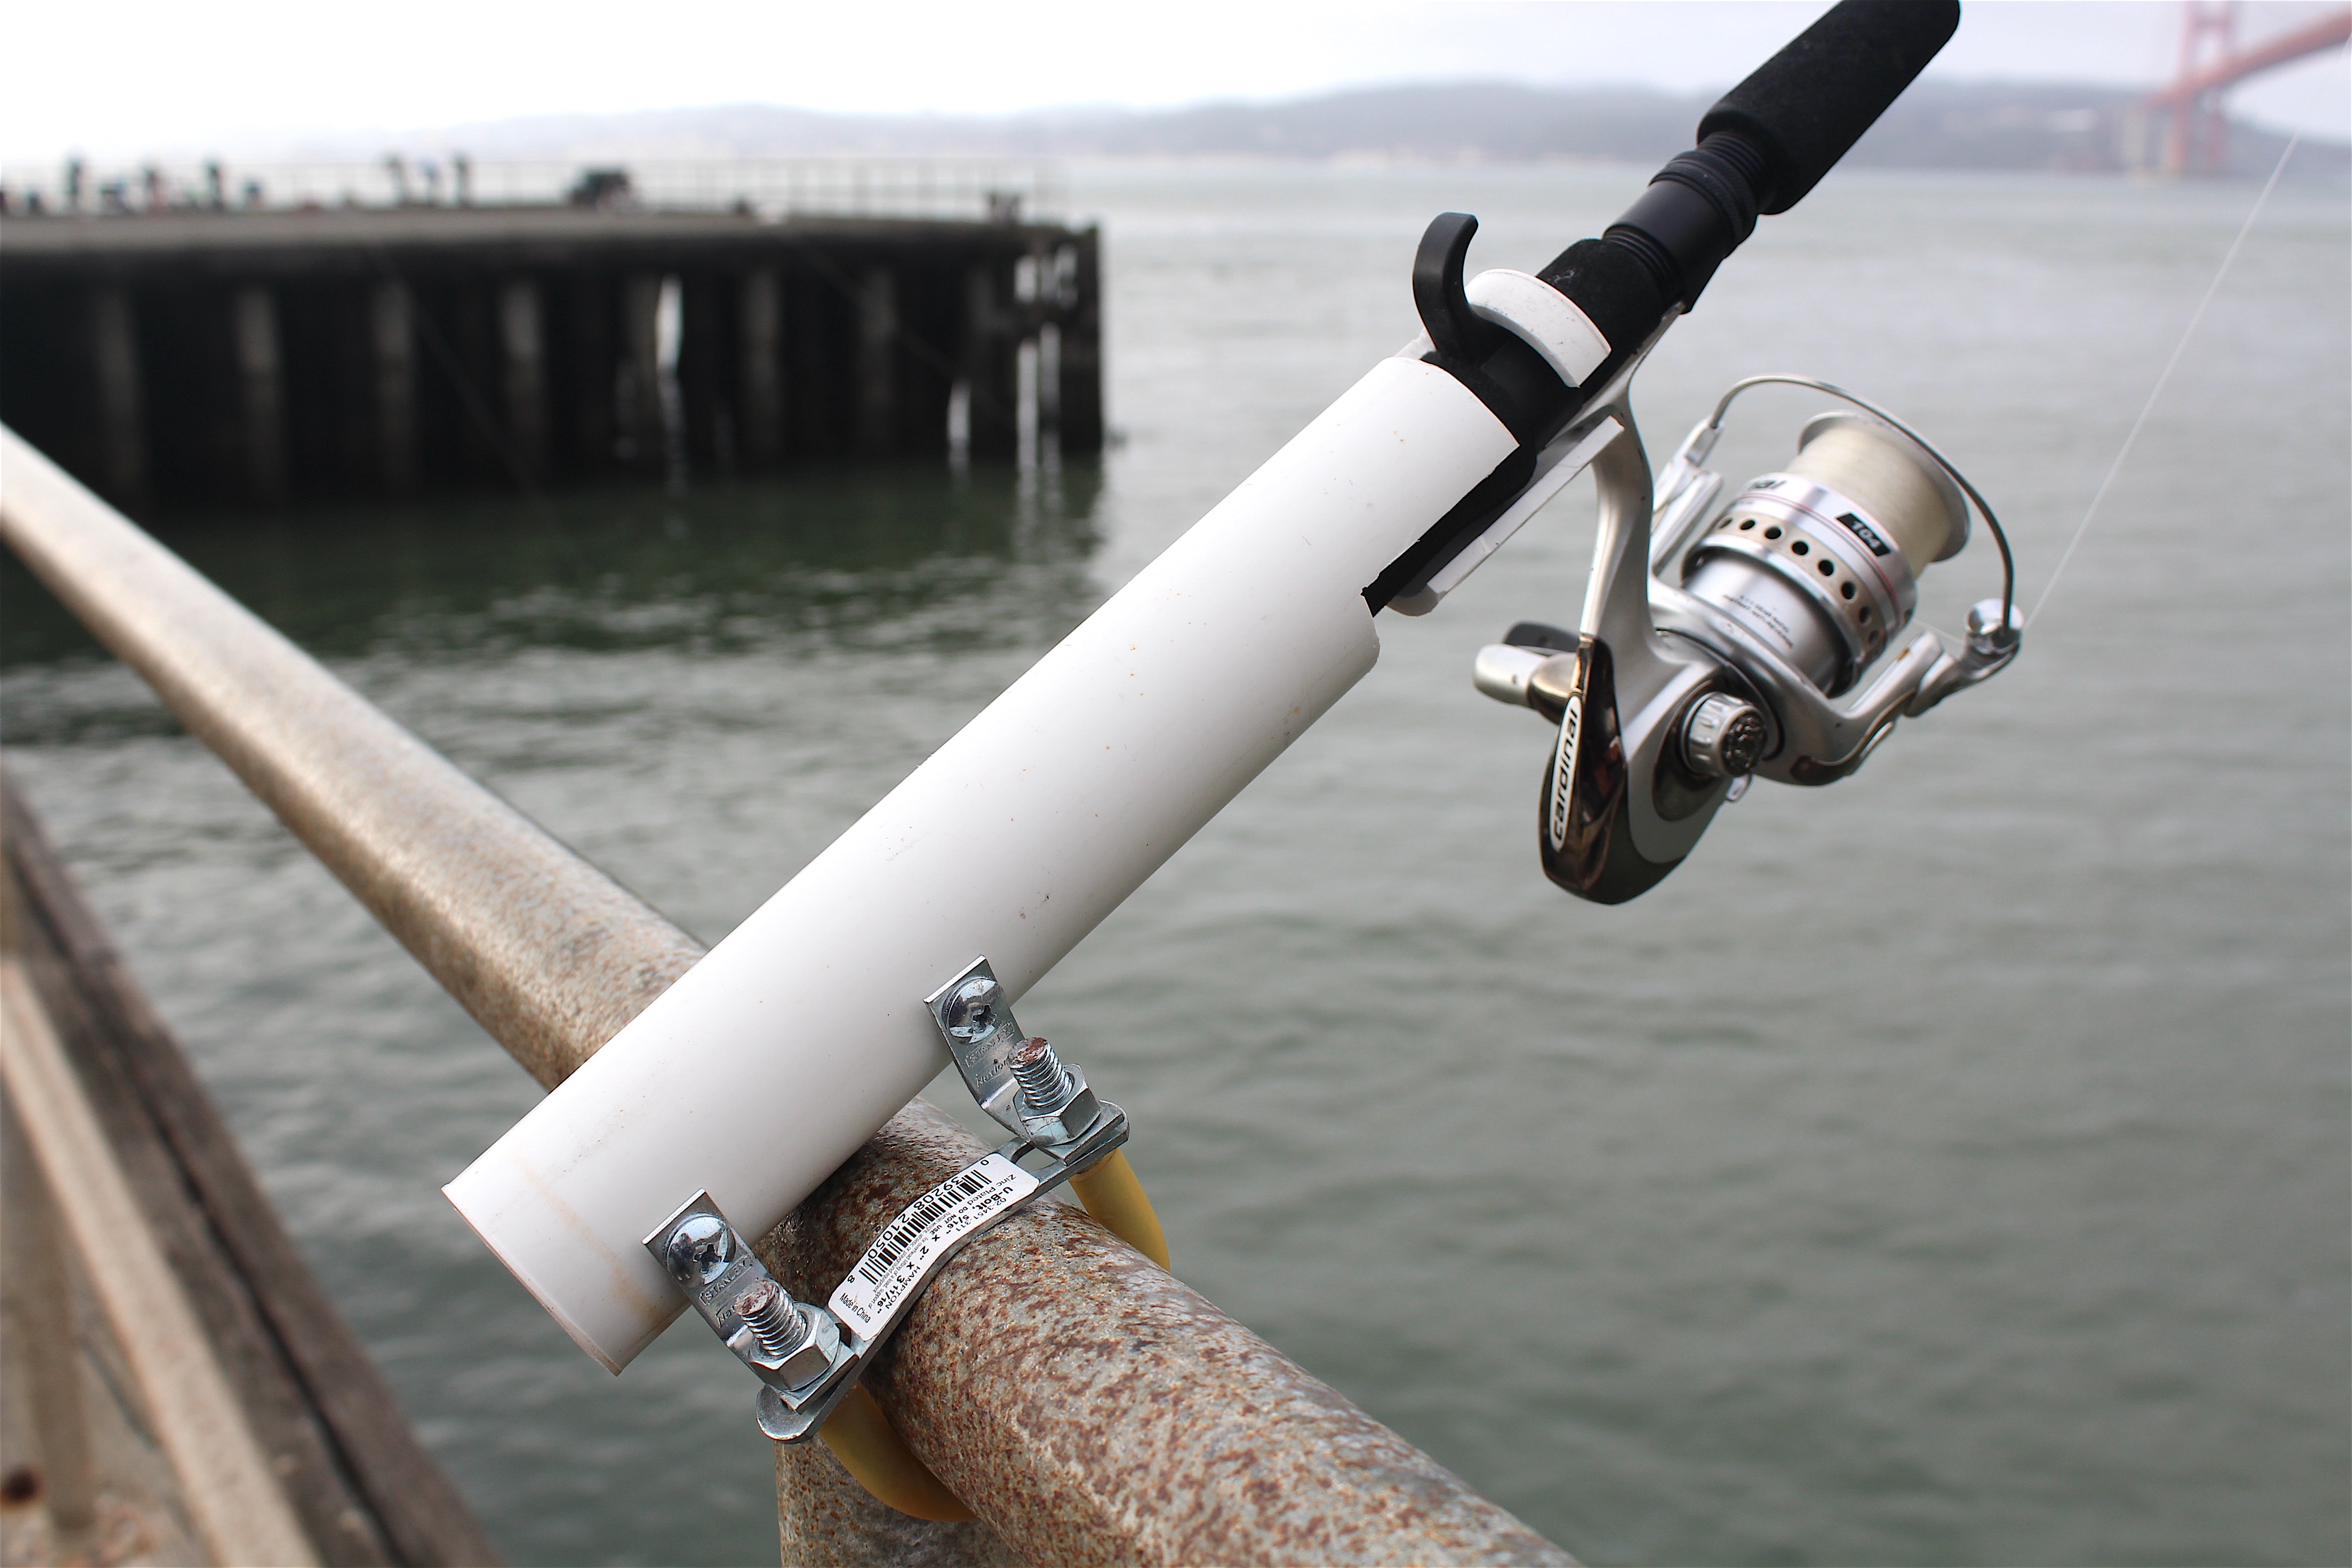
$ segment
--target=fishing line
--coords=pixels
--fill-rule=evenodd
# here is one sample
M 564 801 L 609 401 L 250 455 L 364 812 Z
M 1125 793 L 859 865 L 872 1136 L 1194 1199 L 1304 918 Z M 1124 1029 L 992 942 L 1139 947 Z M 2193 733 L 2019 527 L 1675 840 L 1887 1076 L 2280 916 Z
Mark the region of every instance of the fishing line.
M 2300 141 L 2299 131 L 2291 137 L 2277 163 L 2256 199 L 2143 405 L 2053 573 L 2025 620 L 2030 628 L 2049 598 L 2116 478 L 2205 314 Z

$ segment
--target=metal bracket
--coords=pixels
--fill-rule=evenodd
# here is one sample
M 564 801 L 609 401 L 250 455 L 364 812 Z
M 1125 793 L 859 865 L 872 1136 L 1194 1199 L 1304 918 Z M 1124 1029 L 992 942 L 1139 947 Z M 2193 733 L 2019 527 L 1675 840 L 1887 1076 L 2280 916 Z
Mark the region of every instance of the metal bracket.
M 824 1309 L 793 1300 L 707 1191 L 681 1205 L 644 1243 L 725 1345 L 761 1380 L 757 1407 L 761 1427 L 780 1441 L 799 1441 L 810 1436 L 855 1381 L 866 1347 L 845 1339 L 838 1318 Z
M 1044 1039 L 1027 1036 L 1013 1018 L 1010 1002 L 988 959 L 982 956 L 924 1000 L 947 1041 L 958 1070 L 979 1106 L 1018 1140 L 1081 1170 L 1124 1140 L 1124 1113 L 1097 1099 L 1079 1068 L 1063 1064 Z M 1109 1123 L 1121 1127 L 1116 1140 L 1101 1142 Z
M 988 960 L 982 957 L 926 999 L 978 1104 L 1016 1136 L 920 1195 L 883 1228 L 823 1306 L 793 1300 L 708 1192 L 697 1193 L 643 1241 L 719 1337 L 761 1380 L 756 1410 L 761 1430 L 779 1442 L 804 1442 L 815 1433 L 910 1310 L 922 1291 L 962 1247 L 1012 1213 L 1090 1166 L 1127 1141 L 1128 1124 L 1120 1107 L 1097 1099 L 1077 1068 L 1063 1065 L 1045 1041 L 1021 1033 Z M 1033 1170 L 1020 1162 L 1032 1156 L 1043 1162 Z

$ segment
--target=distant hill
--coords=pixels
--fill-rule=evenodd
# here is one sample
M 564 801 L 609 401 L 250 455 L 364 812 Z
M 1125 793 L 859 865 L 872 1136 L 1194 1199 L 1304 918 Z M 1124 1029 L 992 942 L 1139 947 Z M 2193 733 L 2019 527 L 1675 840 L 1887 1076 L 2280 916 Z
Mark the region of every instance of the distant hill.
M 1498 80 L 1366 88 L 1276 102 L 1213 102 L 1167 110 L 1072 109 L 991 117 L 835 115 L 764 105 L 513 120 L 447 128 L 428 140 L 482 157 L 596 159 L 747 158 L 828 154 L 966 156 L 1252 156 L 1318 159 L 1369 155 L 1426 161 L 1566 161 L 1654 163 L 1683 149 L 1713 93 L 1685 97 L 1638 89 L 1555 89 Z M 1927 80 L 1915 84 L 1849 156 L 1853 165 L 1910 168 L 2116 172 L 2133 166 L 2135 147 L 2158 132 L 2136 107 L 2139 94 L 2112 87 Z M 2232 174 L 2266 174 L 2284 144 L 2282 136 L 2239 123 L 2229 141 Z M 2343 178 L 2352 168 L 2352 149 L 2342 142 L 2307 140 L 2292 168 L 2304 178 Z

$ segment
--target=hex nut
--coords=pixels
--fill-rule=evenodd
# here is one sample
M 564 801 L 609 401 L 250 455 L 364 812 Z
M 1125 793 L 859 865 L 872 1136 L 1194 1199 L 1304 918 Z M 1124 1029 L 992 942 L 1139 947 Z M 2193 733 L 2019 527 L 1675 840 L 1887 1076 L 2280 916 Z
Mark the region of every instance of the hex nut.
M 777 1371 L 791 1386 L 796 1389 L 814 1381 L 831 1366 L 833 1358 L 825 1341 L 829 1337 L 812 1331 L 793 1352 L 776 1364 Z
M 839 1327 L 829 1312 L 814 1306 L 794 1302 L 790 1310 L 798 1314 L 805 1331 L 800 1342 L 782 1357 L 772 1356 L 761 1348 L 751 1325 L 744 1323 L 725 1342 L 748 1364 L 760 1371 L 763 1381 L 798 1391 L 821 1377 L 832 1365 L 842 1343 Z
M 1068 1142 L 1083 1132 L 1100 1114 L 1100 1103 L 1085 1079 L 1082 1069 L 1066 1064 L 1070 1082 L 1069 1097 L 1047 1118 L 1030 1114 L 1024 1106 L 1017 1106 L 1024 1125 L 1036 1142 L 1046 1145 Z

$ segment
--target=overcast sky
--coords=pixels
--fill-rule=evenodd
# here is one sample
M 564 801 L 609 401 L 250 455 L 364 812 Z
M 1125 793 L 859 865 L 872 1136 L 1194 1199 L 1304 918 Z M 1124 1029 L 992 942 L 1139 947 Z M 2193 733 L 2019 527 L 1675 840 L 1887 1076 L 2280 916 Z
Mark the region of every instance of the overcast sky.
M 835 111 L 986 113 L 1080 103 L 1160 107 L 1222 97 L 1277 98 L 1374 82 L 1499 77 L 1542 84 L 1633 83 L 1685 90 L 1729 85 L 1825 7 L 1819 3 L 1570 3 L 1402 0 L 1192 0 L 1181 5 L 1048 0 L 951 4 L 688 0 L 665 8 L 630 0 L 407 0 L 395 6 L 320 4 L 319 0 L 15 0 L 0 23 L 10 78 L 0 96 L 0 157 L 47 161 L 73 150 L 105 158 L 204 153 L 268 155 L 312 142 L 420 146 L 432 128 L 530 115 L 762 102 Z M 1969 0 L 1961 28 L 1932 70 L 1948 76 L 2153 84 L 2171 72 L 2182 12 L 2176 0 Z M 2352 107 L 2345 50 L 2335 50 L 2238 89 L 2236 111 L 2267 123 L 2345 140 Z M 2311 19 L 2326 6 L 2283 1 L 2242 6 L 2241 34 L 2256 37 Z

